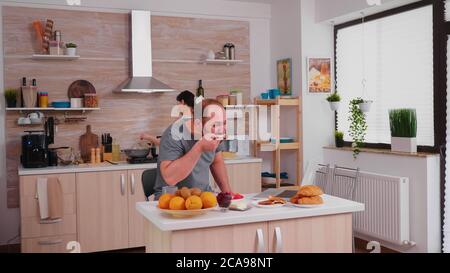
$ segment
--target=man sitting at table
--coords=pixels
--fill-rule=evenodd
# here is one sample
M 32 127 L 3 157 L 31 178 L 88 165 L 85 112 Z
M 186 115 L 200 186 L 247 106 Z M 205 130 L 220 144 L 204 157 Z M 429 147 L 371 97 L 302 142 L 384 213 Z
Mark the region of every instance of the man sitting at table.
M 210 170 L 217 184 L 222 192 L 231 192 L 227 172 L 222 154 L 226 123 L 226 113 L 222 104 L 216 100 L 206 99 L 195 106 L 195 113 L 203 113 L 187 119 L 186 115 L 170 126 L 164 133 L 161 139 L 160 150 L 160 154 L 158 158 L 158 172 L 155 187 L 155 200 L 158 200 L 162 193 L 163 187 L 170 186 L 194 188 L 198 188 L 204 191 L 212 191 L 209 180 L 209 172 Z

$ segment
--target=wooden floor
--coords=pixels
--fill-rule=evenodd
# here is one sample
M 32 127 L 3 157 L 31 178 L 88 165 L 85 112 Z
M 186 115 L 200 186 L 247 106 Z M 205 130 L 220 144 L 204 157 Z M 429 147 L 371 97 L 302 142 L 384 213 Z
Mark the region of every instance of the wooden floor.
M 356 238 L 355 243 L 355 249 L 356 247 L 355 253 L 361 254 L 368 253 L 370 252 L 366 249 L 366 247 L 368 242 Z M 20 244 L 15 244 L 17 245 L 10 245 L 0 246 L 0 253 L 20 253 Z M 122 253 L 126 254 L 131 253 L 145 253 L 145 248 L 135 248 L 133 249 L 129 249 L 119 250 L 104 252 L 102 253 Z M 381 253 L 397 253 L 396 251 L 382 247 Z

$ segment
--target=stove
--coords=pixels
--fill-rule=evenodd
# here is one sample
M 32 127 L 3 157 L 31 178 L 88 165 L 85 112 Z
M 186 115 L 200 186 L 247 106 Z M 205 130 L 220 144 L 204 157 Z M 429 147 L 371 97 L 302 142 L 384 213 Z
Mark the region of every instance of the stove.
M 128 158 L 127 161 L 130 164 L 146 164 L 157 163 L 157 158 Z

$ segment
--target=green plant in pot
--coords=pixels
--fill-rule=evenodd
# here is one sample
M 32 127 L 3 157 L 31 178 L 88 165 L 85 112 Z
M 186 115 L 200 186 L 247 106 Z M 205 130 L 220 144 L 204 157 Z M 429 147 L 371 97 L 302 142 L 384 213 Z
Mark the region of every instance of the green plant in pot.
M 344 133 L 339 131 L 336 131 L 335 134 L 335 143 L 337 148 L 341 148 L 344 147 Z
M 339 109 L 341 98 L 337 91 L 327 97 L 327 101 L 329 102 L 331 110 L 333 111 L 337 111 Z
M 8 108 L 15 108 L 17 103 L 17 99 L 18 91 L 15 89 L 9 88 L 4 91 L 4 94 L 6 102 Z
M 397 152 L 417 153 L 417 115 L 415 109 L 394 109 L 389 111 L 390 124 L 391 134 L 391 150 Z
M 77 45 L 74 43 L 67 43 L 66 46 L 66 55 L 72 56 L 76 56 Z
M 368 128 L 365 117 L 364 112 L 360 109 L 359 104 L 365 101 L 361 98 L 356 98 L 350 101 L 349 116 L 349 120 L 350 124 L 349 133 L 353 141 L 352 145 L 354 158 L 356 159 L 360 152 L 360 149 L 363 145 L 365 139 L 367 128 Z

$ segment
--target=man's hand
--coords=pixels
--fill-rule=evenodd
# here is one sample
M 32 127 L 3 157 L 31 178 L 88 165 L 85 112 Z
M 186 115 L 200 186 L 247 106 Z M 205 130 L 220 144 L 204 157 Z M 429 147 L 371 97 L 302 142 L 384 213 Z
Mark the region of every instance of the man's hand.
M 219 140 L 207 140 L 206 138 L 202 138 L 198 143 L 199 147 L 200 147 L 202 152 L 215 152 L 220 144 L 222 142 Z
M 143 133 L 139 135 L 141 140 L 146 140 L 152 143 L 152 144 L 159 145 L 159 139 L 156 137 L 147 133 Z

